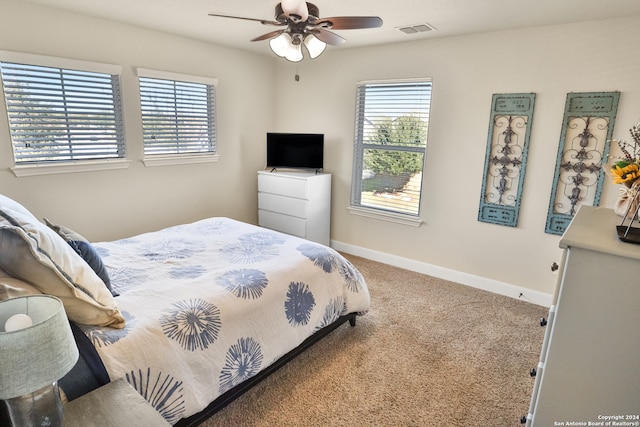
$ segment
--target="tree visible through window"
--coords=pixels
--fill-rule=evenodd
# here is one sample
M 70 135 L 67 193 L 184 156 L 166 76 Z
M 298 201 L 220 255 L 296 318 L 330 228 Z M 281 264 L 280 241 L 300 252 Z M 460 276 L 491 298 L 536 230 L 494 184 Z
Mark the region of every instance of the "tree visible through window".
M 169 155 L 214 153 L 216 148 L 215 109 L 215 85 L 192 81 L 179 81 L 169 78 L 159 78 L 140 75 L 139 80 L 145 155 Z
M 125 154 L 120 95 L 119 75 L 106 73 L 0 61 L 0 68 L 15 160 L 16 164 L 26 164 L 83 161 L 81 160 L 124 158 Z
M 426 146 L 431 94 L 431 80 L 418 80 L 359 84 L 357 90 L 356 127 L 354 158 L 354 172 L 352 194 L 352 206 L 363 207 L 417 216 L 419 212 L 423 166 Z

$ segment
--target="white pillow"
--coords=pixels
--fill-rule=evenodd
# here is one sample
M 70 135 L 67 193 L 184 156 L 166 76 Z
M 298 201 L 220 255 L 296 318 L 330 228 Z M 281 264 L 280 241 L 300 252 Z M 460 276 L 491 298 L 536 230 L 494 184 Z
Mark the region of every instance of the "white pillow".
M 0 301 L 21 296 L 40 294 L 42 293 L 31 285 L 24 281 L 12 277 L 0 268 Z
M 26 281 L 45 294 L 53 295 L 61 299 L 69 319 L 80 324 L 124 328 L 125 321 L 116 304 L 115 300 L 102 281 L 85 261 L 56 233 L 40 221 L 21 205 L 8 197 L 0 195 L 0 267 L 12 276 Z

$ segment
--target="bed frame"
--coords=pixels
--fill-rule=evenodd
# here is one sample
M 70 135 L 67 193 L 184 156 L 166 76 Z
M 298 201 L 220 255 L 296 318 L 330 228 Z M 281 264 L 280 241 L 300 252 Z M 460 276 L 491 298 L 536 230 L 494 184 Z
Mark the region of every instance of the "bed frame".
M 340 317 L 333 323 L 317 331 L 305 340 L 298 346 L 284 355 L 258 374 L 229 390 L 217 398 L 212 402 L 202 411 L 187 418 L 184 418 L 174 425 L 177 427 L 190 427 L 197 426 L 202 423 L 263 380 L 320 340 L 347 321 L 354 328 L 356 324 L 356 313 L 351 313 Z

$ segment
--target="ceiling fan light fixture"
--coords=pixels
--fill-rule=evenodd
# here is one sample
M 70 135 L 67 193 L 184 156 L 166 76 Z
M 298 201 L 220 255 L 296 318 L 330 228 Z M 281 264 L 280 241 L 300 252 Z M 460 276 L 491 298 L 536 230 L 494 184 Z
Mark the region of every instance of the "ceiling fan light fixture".
M 303 59 L 302 44 L 298 35 L 290 36 L 292 35 L 286 32 L 272 39 L 269 42 L 271 49 L 276 55 L 284 58 L 292 62 L 298 62 Z
M 277 55 L 284 58 L 287 54 L 292 43 L 292 39 L 290 35 L 286 32 L 270 40 L 269 44 L 273 52 Z
M 298 22 L 303 22 L 307 20 L 309 16 L 306 1 L 300 0 L 281 0 L 281 6 L 285 15 L 293 19 Z
M 304 40 L 304 44 L 308 52 L 311 59 L 315 59 L 323 53 L 327 45 L 326 43 L 320 40 L 312 34 L 308 34 Z
M 302 48 L 301 44 L 295 44 L 291 43 L 288 48 L 284 58 L 292 62 L 298 62 L 302 60 L 303 58 Z

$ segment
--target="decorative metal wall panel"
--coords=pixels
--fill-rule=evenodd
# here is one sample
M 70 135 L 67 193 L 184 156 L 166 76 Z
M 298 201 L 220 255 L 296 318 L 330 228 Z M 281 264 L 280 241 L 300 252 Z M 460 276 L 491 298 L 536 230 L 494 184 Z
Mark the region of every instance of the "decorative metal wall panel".
M 502 225 L 515 227 L 517 224 L 529 142 L 530 129 L 532 121 L 535 98 L 535 94 L 493 94 L 485 163 L 482 191 L 478 216 L 479 221 Z
M 594 92 L 592 93 L 567 93 L 564 117 L 559 146 L 554 178 L 545 230 L 546 233 L 559 235 L 563 234 L 580 205 L 598 206 L 605 174 L 603 168 L 609 152 L 609 141 L 612 136 L 620 92 Z

